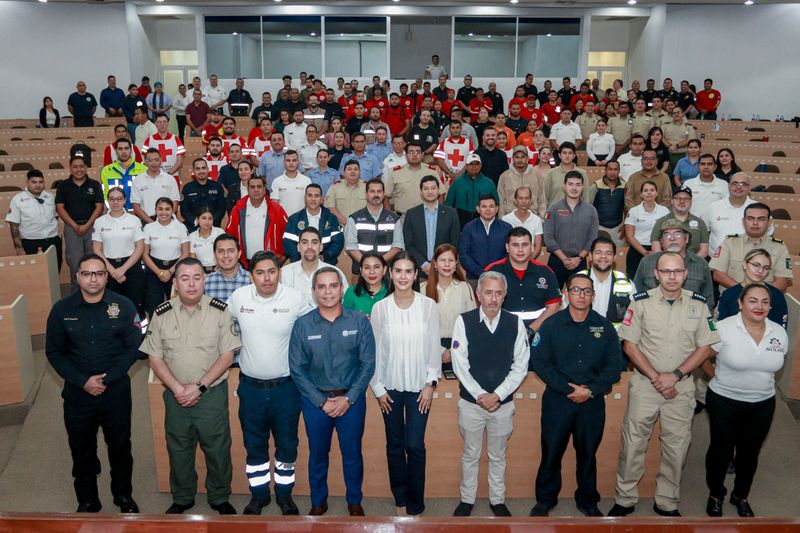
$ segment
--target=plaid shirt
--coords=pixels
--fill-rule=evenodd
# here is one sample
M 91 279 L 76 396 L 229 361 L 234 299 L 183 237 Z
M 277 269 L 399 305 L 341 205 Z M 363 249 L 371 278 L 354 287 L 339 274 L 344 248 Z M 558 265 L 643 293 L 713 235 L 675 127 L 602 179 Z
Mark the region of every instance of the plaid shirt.
M 219 271 L 215 271 L 208 275 L 205 282 L 205 294 L 211 297 L 226 303 L 232 293 L 237 289 L 244 286 L 249 285 L 251 281 L 246 270 L 240 265 L 238 271 L 231 280 L 226 279 Z

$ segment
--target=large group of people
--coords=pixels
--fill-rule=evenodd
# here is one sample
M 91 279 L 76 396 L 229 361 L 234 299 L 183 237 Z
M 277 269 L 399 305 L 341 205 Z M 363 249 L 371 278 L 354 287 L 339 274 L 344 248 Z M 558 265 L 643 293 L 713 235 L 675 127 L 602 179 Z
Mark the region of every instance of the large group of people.
M 96 438 L 97 426 L 116 437 L 108 441 L 115 503 L 124 512 L 138 512 L 131 486 L 129 367 L 144 357 L 163 385 L 172 503 L 167 513 L 183 513 L 195 504 L 194 456 L 198 442 L 206 456 L 208 502 L 218 513 L 229 515 L 232 474 L 227 371 L 239 365 L 238 397 L 251 499 L 243 513 L 259 515 L 274 495 L 282 514 L 299 514 L 291 495 L 297 474 L 309 476 L 312 516 L 326 513 L 328 456 L 334 429 L 339 439 L 349 515 L 364 515 L 362 439 L 369 386 L 383 416 L 390 485 L 398 514 L 419 515 L 425 510 L 426 424 L 440 379 L 459 379 L 458 428 L 463 440 L 458 517 L 472 514 L 484 439 L 489 459 L 489 503 L 495 516 L 511 516 L 505 502 L 506 452 L 515 417 L 514 393 L 531 370 L 545 383 L 541 419 L 541 452 L 531 516 L 546 516 L 558 504 L 563 456 L 571 436 L 577 453 L 577 507 L 586 516 L 601 516 L 595 458 L 605 427 L 604 397 L 626 369 L 632 368 L 611 517 L 633 513 L 653 425 L 661 420 L 661 454 L 654 512 L 679 517 L 681 477 L 696 413 L 707 406 L 712 438 L 706 459 L 709 516 L 722 516 L 728 466 L 737 472 L 730 500 L 740 516 L 753 516 L 748 496 L 775 405 L 775 378 L 788 348 L 785 292 L 793 277 L 786 246 L 771 235 L 771 207 L 749 198 L 750 177 L 737 168 L 732 150 L 704 154 L 687 116 L 712 119 L 721 97 L 708 79 L 702 92 L 649 80 L 644 91 L 635 80 L 626 94 L 620 79 L 606 92 L 588 80 L 575 89 L 566 77 L 560 90 L 538 90 L 529 74 L 506 106 L 495 86 L 473 87 L 470 75 L 456 92 L 443 72 L 432 91 L 430 82 L 402 83 L 397 94 L 377 77 L 363 90 L 341 78 L 334 89 L 301 72 L 299 88 L 288 75 L 275 101 L 265 92 L 257 108 L 240 78 L 228 94 L 213 75 L 207 88 L 197 80 L 170 99 L 158 84 L 130 85 L 127 97 L 111 81 L 99 100 L 108 115 L 138 122 L 135 129 L 119 125 L 99 181 L 90 179 L 82 156 L 71 157 L 70 176 L 49 194 L 40 171 L 29 171 L 27 188 L 14 199 L 7 220 L 21 255 L 60 242 L 55 219 L 63 219 L 68 268 L 75 292 L 54 306 L 48 321 L 46 354 L 65 382 L 64 405 L 79 511 L 98 512 Z M 206 153 L 191 162 L 192 180 L 180 187 L 184 135 L 201 137 Z M 582 149 L 604 175 L 592 183 L 576 161 Z M 301 413 L 308 442 L 308 465 L 296 463 Z M 248 140 L 235 132 L 236 120 L 222 112 L 255 120 Z M 178 136 L 167 132 L 170 107 L 182 121 Z M 626 245 L 625 271 L 615 269 L 615 258 Z M 75 121 L 90 121 L 70 105 Z

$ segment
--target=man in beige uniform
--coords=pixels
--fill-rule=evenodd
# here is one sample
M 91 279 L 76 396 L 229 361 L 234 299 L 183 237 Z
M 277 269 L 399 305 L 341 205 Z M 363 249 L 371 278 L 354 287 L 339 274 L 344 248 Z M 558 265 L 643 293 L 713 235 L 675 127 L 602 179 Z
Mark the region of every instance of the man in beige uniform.
M 166 510 L 166 514 L 180 514 L 194 506 L 194 498 L 197 491 L 197 475 L 195 469 L 195 458 L 198 441 L 204 453 L 207 472 L 206 480 L 207 496 L 210 507 L 221 514 L 237 514 L 229 502 L 232 475 L 227 376 L 235 349 L 242 347 L 239 336 L 225 303 L 204 294 L 205 274 L 199 259 L 186 258 L 176 263 L 173 283 L 178 295 L 156 308 L 140 350 L 149 356 L 150 367 L 164 386 L 165 421 L 166 437 L 170 466 L 170 482 L 173 504 Z
M 348 217 L 354 212 L 364 208 L 366 205 L 366 184 L 361 180 L 360 165 L 357 160 L 349 160 L 345 166 L 343 176 L 344 179 L 335 181 L 328 190 L 324 205 L 335 215 L 342 226 L 346 224 Z
M 727 288 L 742 282 L 744 278 L 742 263 L 745 255 L 754 248 L 764 249 L 770 253 L 772 267 L 764 281 L 773 285 L 779 290 L 785 292 L 791 284 L 793 277 L 791 269 L 791 258 L 787 247 L 783 242 L 768 235 L 771 217 L 771 209 L 764 203 L 754 203 L 747 206 L 744 211 L 743 222 L 745 229 L 744 234 L 728 236 L 714 253 L 710 261 L 709 266 L 712 270 L 713 279 L 722 287 Z
M 616 143 L 616 155 L 620 155 L 629 145 L 632 134 L 633 120 L 628 114 L 629 108 L 627 102 L 620 102 L 618 105 L 618 115 L 609 118 L 607 124 L 607 133 L 612 134 Z
M 500 217 L 512 212 L 517 208 L 514 201 L 516 192 L 519 187 L 526 186 L 530 188 L 532 193 L 531 209 L 542 219 L 547 209 L 547 203 L 543 181 L 538 178 L 529 162 L 528 149 L 524 146 L 520 145 L 513 148 L 511 166 L 499 176 L 497 189 L 500 200 Z
M 406 146 L 406 164 L 393 167 L 384 180 L 386 192 L 385 207 L 402 215 L 412 208 L 422 203 L 419 192 L 420 188 L 420 181 L 424 176 L 432 175 L 438 178 L 441 173 L 437 166 L 428 164 L 422 162 L 422 150 L 419 144 L 412 142 Z M 447 185 L 439 179 L 440 199 L 442 202 L 447 191 Z
M 634 109 L 632 129 L 632 134 L 638 134 L 647 137 L 651 128 L 655 125 L 655 121 L 651 114 L 646 112 L 647 106 L 646 101 L 642 98 L 638 98 L 634 105 Z
M 670 152 L 670 166 L 668 170 L 670 174 L 679 160 L 686 155 L 689 140 L 697 138 L 696 130 L 691 125 L 686 122 L 683 110 L 680 106 L 675 106 L 672 112 L 672 121 L 668 123 L 664 123 L 662 126 L 664 136 L 663 141 L 668 147 Z
M 693 380 L 688 376 L 712 354 L 711 346 L 720 339 L 704 297 L 682 288 L 687 275 L 683 258 L 678 253 L 666 252 L 658 260 L 655 273 L 659 286 L 646 292 L 636 293 L 619 329 L 619 336 L 624 342 L 624 349 L 636 369 L 630 379 L 628 405 L 621 432 L 621 447 L 617 472 L 615 504 L 607 516 L 624 516 L 633 512 L 638 499 L 638 484 L 644 474 L 646 450 L 656 421 L 660 418 L 661 461 L 657 478 L 654 511 L 661 516 L 680 516 L 677 506 L 680 500 L 681 475 L 691 438 L 691 426 L 695 405 Z
M 584 106 L 584 110 L 574 121 L 581 129 L 583 143 L 584 147 L 588 139 L 591 134 L 596 132 L 596 125 L 600 117 L 595 114 L 595 103 L 592 101 L 587 101 Z
M 663 108 L 663 99 L 659 96 L 654 96 L 652 99 L 652 107 L 649 114 L 653 117 L 654 125 L 655 126 L 663 127 L 664 124 L 671 122 L 671 117 Z

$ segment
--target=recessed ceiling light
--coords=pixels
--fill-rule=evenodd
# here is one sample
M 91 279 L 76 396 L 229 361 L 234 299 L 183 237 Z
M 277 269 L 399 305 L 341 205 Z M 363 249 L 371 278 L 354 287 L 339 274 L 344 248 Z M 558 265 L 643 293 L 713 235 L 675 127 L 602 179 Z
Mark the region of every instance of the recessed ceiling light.
M 393 2 L 397 3 L 398 2 L 401 0 L 393 0 Z
M 744 3 L 744 4 L 750 6 L 748 5 L 753 5 L 754 3 L 754 1 L 752 0 L 746 0 Z
M 345 34 L 344 33 L 340 33 L 340 35 L 342 38 Z
M 515 4 L 516 4 L 520 1 L 518 0 L 510 0 L 510 3 Z
M 37 0 L 42 3 L 46 3 L 48 1 L 46 0 Z
M 473 34 L 475 33 L 472 32 L 468 33 L 468 36 L 472 37 L 473 36 L 475 35 Z
M 156 0 L 157 3 L 162 3 L 166 0 Z
M 288 38 L 291 38 L 291 35 L 290 34 L 286 34 L 287 39 Z
M 637 4 L 637 0 L 628 0 L 628 2 L 626 2 L 630 5 L 634 5 Z
M 551 33 L 547 33 L 546 35 L 547 37 L 551 37 L 552 35 Z
M 493 36 L 489 35 L 486 37 L 490 38 Z
M 277 3 L 279 3 L 283 0 L 273 0 Z
M 234 36 L 237 36 L 238 34 L 238 32 L 232 32 L 233 37 Z

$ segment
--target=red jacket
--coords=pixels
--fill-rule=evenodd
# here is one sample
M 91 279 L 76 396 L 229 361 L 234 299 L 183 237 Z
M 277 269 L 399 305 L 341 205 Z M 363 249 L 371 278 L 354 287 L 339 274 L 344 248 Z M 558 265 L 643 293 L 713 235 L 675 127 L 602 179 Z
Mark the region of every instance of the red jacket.
M 265 230 L 264 250 L 273 252 L 280 256 L 284 256 L 283 237 L 288 218 L 283 208 L 277 203 L 265 198 L 267 205 L 267 226 Z M 235 236 L 239 242 L 240 254 L 240 261 L 244 268 L 248 268 L 248 254 L 246 248 L 245 223 L 246 217 L 241 215 L 249 207 L 249 196 L 245 196 L 238 201 L 230 213 L 225 233 Z

